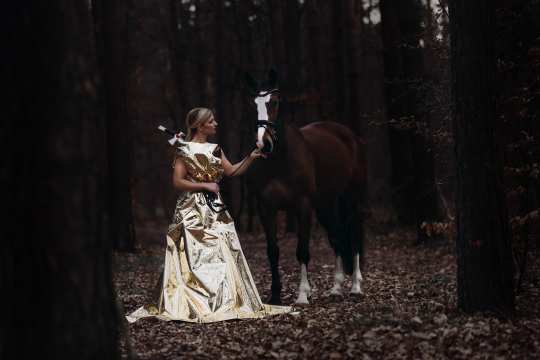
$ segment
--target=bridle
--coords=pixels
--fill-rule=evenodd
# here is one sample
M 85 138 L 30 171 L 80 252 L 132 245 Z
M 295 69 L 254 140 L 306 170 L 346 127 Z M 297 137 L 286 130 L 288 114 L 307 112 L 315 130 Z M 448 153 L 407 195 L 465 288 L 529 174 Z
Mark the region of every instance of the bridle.
M 277 138 L 277 133 L 276 124 L 273 122 L 266 120 L 258 120 L 257 123 L 257 128 L 261 127 L 265 129 L 271 138 L 273 143 L 277 143 L 278 137 Z
M 263 91 L 256 93 L 252 93 L 253 96 L 263 96 L 263 97 L 269 94 L 278 93 L 279 93 L 279 89 L 275 88 L 265 91 Z

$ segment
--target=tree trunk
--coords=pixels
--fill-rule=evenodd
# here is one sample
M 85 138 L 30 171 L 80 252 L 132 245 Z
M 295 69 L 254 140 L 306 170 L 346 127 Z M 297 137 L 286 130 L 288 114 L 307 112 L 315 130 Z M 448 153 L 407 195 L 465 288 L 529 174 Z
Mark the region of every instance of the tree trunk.
M 99 182 L 105 168 L 103 119 L 97 97 L 98 82 L 94 36 L 88 1 L 76 0 L 52 0 L 47 2 L 35 1 L 14 4 L 1 23 L 9 29 L 11 43 L 4 44 L 8 49 L 3 60 L 9 67 L 8 81 L 12 103 L 7 107 L 6 128 L 10 135 L 7 142 L 2 144 L 8 170 L 2 174 L 3 189 L 10 190 L 2 197 L 10 211 L 2 230 L 5 247 L 0 256 L 1 286 L 4 312 L 0 334 L 0 359 L 44 358 L 49 359 L 119 359 L 117 344 L 117 320 L 111 271 L 111 247 L 102 235 L 101 215 L 105 207 Z
M 384 76 L 386 103 L 387 112 L 390 125 L 389 130 L 390 147 L 392 158 L 392 192 L 393 204 L 400 221 L 409 224 L 413 222 L 414 209 L 412 196 L 413 174 L 412 141 L 411 131 L 405 127 L 399 127 L 399 123 L 406 123 L 405 116 L 407 116 L 405 94 L 407 90 L 405 84 L 405 73 L 403 57 L 401 53 L 402 39 L 399 10 L 394 0 L 381 0 L 380 4 L 381 18 L 381 26 L 384 56 Z
M 454 124 L 457 176 L 456 208 L 457 222 L 457 260 L 458 306 L 466 312 L 483 311 L 493 311 L 504 314 L 511 314 L 514 309 L 513 274 L 509 228 L 505 198 L 501 183 L 502 175 L 501 160 L 497 156 L 494 133 L 495 127 L 495 85 L 494 28 L 495 12 L 493 4 L 487 0 L 470 1 L 455 0 L 450 2 L 452 85 L 454 107 L 453 120 Z
M 252 26 L 249 17 L 252 12 L 253 1 L 249 0 L 241 0 L 236 7 L 236 35 L 239 46 L 240 60 L 239 59 L 240 68 L 252 73 L 257 66 L 257 61 L 254 52 L 254 37 L 257 38 L 257 35 L 252 33 Z M 244 86 L 238 86 L 237 90 L 239 91 L 241 97 L 240 106 L 240 113 L 237 115 L 240 122 L 239 132 L 240 136 L 240 147 L 242 154 L 246 154 L 253 149 L 254 144 L 256 113 L 255 109 L 251 105 L 252 99 L 245 90 Z M 249 194 L 245 175 L 239 179 L 240 185 L 240 208 L 234 216 L 237 221 L 240 228 L 244 231 L 250 230 L 253 231 L 253 223 L 255 215 L 254 206 L 250 206 L 253 195 Z M 236 79 L 237 83 L 243 84 L 243 73 L 238 73 Z M 242 213 L 247 218 L 245 223 L 241 222 Z
M 239 148 L 240 144 L 236 129 L 238 125 L 235 109 L 234 93 L 236 89 L 232 89 L 230 63 L 236 63 L 236 59 L 238 52 L 234 50 L 237 44 L 234 37 L 231 36 L 231 32 L 226 23 L 225 12 L 231 10 L 225 8 L 223 0 L 214 0 L 214 17 L 213 22 L 214 38 L 215 44 L 213 50 L 215 53 L 213 57 L 214 62 L 215 80 L 215 102 L 216 118 L 219 125 L 218 136 L 218 142 L 228 158 L 233 164 L 238 160 Z M 231 214 L 236 214 L 240 206 L 240 183 L 238 178 L 224 178 L 221 184 L 222 194 L 230 210 Z M 228 49 L 229 56 L 224 56 Z
M 286 51 L 283 19 L 283 5 L 281 0 L 268 0 L 269 16 L 271 31 L 271 43 L 274 63 L 277 67 L 277 71 L 279 76 L 279 85 L 281 93 L 288 94 L 288 60 Z
M 129 4 L 128 0 L 98 0 L 93 3 L 96 8 L 98 31 L 98 47 L 101 51 L 100 58 L 104 81 L 107 127 L 108 172 L 107 176 L 108 194 L 108 225 L 110 238 L 115 249 L 126 251 L 135 251 L 135 238 L 133 216 L 132 212 L 131 175 L 133 136 L 132 130 L 133 126 L 127 106 L 128 56 L 129 47 L 128 10 Z
M 350 66 L 349 61 L 348 44 L 351 30 L 350 26 L 351 22 L 347 20 L 350 18 L 349 9 L 349 0 L 343 0 L 339 1 L 334 1 L 332 9 L 334 37 L 333 64 L 335 71 L 335 85 L 336 107 L 337 111 L 336 116 L 337 121 L 345 125 L 351 125 L 350 112 L 350 99 L 349 74 Z
M 328 17 L 327 12 L 325 12 L 319 0 L 311 0 L 305 4 L 307 34 L 308 50 L 311 61 L 307 64 L 309 72 L 314 75 L 309 78 L 312 87 L 315 91 L 315 95 L 317 99 L 318 120 L 335 120 L 335 116 L 330 99 L 328 67 L 325 66 L 327 53 L 325 49 L 325 39 L 327 33 L 324 22 L 324 16 Z

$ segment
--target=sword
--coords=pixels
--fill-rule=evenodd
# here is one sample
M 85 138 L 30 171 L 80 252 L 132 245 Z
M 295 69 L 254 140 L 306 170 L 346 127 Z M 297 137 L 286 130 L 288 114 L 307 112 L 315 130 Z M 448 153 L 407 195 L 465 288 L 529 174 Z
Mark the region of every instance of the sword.
M 157 129 L 173 137 L 168 140 L 168 141 L 171 146 L 174 146 L 177 142 L 180 143 L 185 143 L 185 134 L 182 132 L 175 133 L 174 131 L 170 130 L 165 127 L 161 125 L 159 125 Z

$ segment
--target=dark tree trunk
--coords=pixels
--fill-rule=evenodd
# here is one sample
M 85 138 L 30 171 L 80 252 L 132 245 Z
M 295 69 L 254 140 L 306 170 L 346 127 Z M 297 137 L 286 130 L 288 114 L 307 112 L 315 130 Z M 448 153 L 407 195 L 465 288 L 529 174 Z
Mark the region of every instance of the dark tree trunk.
M 252 29 L 248 18 L 252 10 L 251 7 L 254 4 L 249 0 L 240 0 L 235 7 L 235 40 L 239 47 L 239 58 L 238 62 L 241 69 L 252 73 L 256 66 L 255 59 L 252 49 Z M 256 114 L 250 103 L 251 99 L 244 89 L 243 84 L 243 73 L 238 71 L 234 79 L 235 89 L 238 93 L 239 98 L 238 113 L 234 115 L 233 119 L 237 119 L 239 123 L 237 136 L 241 137 L 238 142 L 240 153 L 245 154 L 252 149 Z M 241 231 L 247 231 L 247 223 L 252 225 L 254 214 L 250 211 L 249 202 L 249 195 L 247 189 L 245 177 L 241 177 L 238 181 L 238 197 L 239 195 L 238 207 L 233 215 Z M 247 218 L 245 225 L 241 220 L 242 214 L 245 214 Z
M 277 71 L 279 75 L 279 81 L 280 91 L 286 94 L 288 93 L 288 59 L 286 51 L 284 30 L 283 7 L 282 1 L 278 0 L 268 0 L 269 16 L 271 31 L 271 41 L 274 64 L 277 68 Z
M 395 1 L 389 0 L 381 0 L 380 4 L 381 18 L 381 26 L 384 56 L 384 74 L 386 105 L 389 122 L 389 133 L 390 149 L 392 157 L 392 195 L 394 207 L 400 221 L 410 224 L 414 221 L 413 217 L 414 211 L 412 194 L 413 178 L 412 138 L 411 131 L 405 127 L 397 126 L 405 122 L 405 116 L 407 116 L 406 103 L 404 95 L 407 91 L 404 81 L 405 73 L 403 56 L 401 52 L 403 37 L 400 24 L 400 16 L 398 7 Z
M 218 142 L 228 158 L 233 163 L 237 163 L 240 152 L 240 142 L 238 138 L 238 115 L 235 110 L 235 91 L 231 77 L 235 75 L 230 71 L 230 63 L 237 64 L 238 51 L 235 51 L 237 44 L 236 39 L 233 37 L 226 21 L 226 16 L 231 9 L 224 6 L 224 2 L 220 0 L 214 0 L 214 46 L 213 51 L 215 51 L 214 59 L 215 83 L 215 101 L 216 119 L 219 124 L 218 137 Z M 225 178 L 222 182 L 222 193 L 228 206 L 231 210 L 231 214 L 237 214 L 241 202 L 240 189 L 241 184 L 238 178 Z
M 170 56 L 170 61 L 171 71 L 174 77 L 171 83 L 171 91 L 169 107 L 169 112 L 176 130 L 182 129 L 184 124 L 184 116 L 188 111 L 185 103 L 186 93 L 190 91 L 184 85 L 185 75 L 182 68 L 185 58 L 181 52 L 182 50 L 181 46 L 182 42 L 179 26 L 183 26 L 179 21 L 181 17 L 181 12 L 178 6 L 178 0 L 169 0 L 167 34 Z
M 133 125 L 128 110 L 127 95 L 129 38 L 128 19 L 129 0 L 96 0 L 94 4 L 98 30 L 98 47 L 101 51 L 100 58 L 103 75 L 105 94 L 107 132 L 108 168 L 107 180 L 108 190 L 108 225 L 110 238 L 115 249 L 126 251 L 135 251 L 135 236 L 132 209 L 131 174 L 133 135 L 132 131 Z
M 301 63 L 300 29 L 301 11 L 297 1 L 286 1 L 282 9 L 283 28 L 286 64 L 288 77 L 283 81 L 286 81 L 286 95 L 289 99 L 284 99 L 285 106 L 283 108 L 287 121 L 298 124 L 303 119 L 296 119 L 301 112 L 300 104 L 297 100 L 301 92 Z M 296 232 L 297 216 L 293 211 L 289 210 L 286 214 L 286 232 Z
M 2 175 L 2 188 L 10 190 L 2 198 L 10 211 L 2 228 L 5 247 L 0 256 L 2 307 L 9 310 L 4 313 L 0 333 L 0 359 L 119 359 L 117 347 L 117 320 L 111 271 L 111 247 L 102 235 L 101 215 L 105 207 L 99 185 L 105 165 L 103 119 L 97 97 L 98 81 L 93 26 L 87 0 L 53 0 L 16 3 L 1 22 L 8 29 L 12 43 L 3 44 L 8 48 L 3 59 L 9 67 L 8 81 L 12 103 L 6 108 L 5 127 L 10 133 L 3 152 L 8 169 Z
M 495 12 L 494 5 L 488 0 L 469 1 L 463 0 L 450 1 L 452 85 L 454 109 L 453 118 L 454 123 L 457 176 L 456 208 L 457 224 L 458 306 L 466 312 L 483 311 L 492 311 L 510 315 L 514 309 L 513 274 L 509 227 L 504 193 L 501 185 L 502 173 L 501 162 L 497 154 L 494 135 L 495 125 L 495 85 L 494 28 Z
M 328 86 L 329 82 L 329 77 L 327 71 L 328 67 L 325 65 L 327 53 L 324 46 L 324 41 L 327 33 L 323 20 L 326 13 L 322 7 L 320 0 L 310 0 L 306 5 L 305 13 L 307 26 L 306 32 L 308 33 L 306 37 L 308 42 L 308 50 L 311 61 L 307 64 L 310 73 L 315 75 L 308 78 L 317 98 L 318 116 L 318 120 L 335 120 L 335 115 L 331 106 Z
M 349 61 L 348 44 L 351 30 L 350 26 L 351 22 L 347 20 L 350 18 L 349 9 L 349 0 L 333 1 L 333 28 L 334 34 L 333 65 L 335 69 L 335 87 L 336 105 L 337 111 L 335 120 L 345 125 L 351 125 L 350 112 L 350 106 L 349 70 L 350 66 Z
M 290 97 L 289 101 L 285 100 L 287 114 L 286 115 L 291 123 L 295 123 L 302 120 L 296 118 L 302 113 L 299 101 L 296 100 L 302 92 L 301 74 L 302 72 L 301 59 L 302 57 L 300 39 L 300 27 L 302 12 L 297 1 L 286 1 L 282 9 L 284 42 L 287 71 L 287 78 L 283 79 L 286 84 L 287 91 L 286 96 Z

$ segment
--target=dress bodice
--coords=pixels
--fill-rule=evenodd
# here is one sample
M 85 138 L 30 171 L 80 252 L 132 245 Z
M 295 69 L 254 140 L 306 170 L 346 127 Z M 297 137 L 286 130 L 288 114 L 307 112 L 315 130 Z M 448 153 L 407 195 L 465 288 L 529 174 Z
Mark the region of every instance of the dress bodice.
M 223 176 L 224 171 L 221 160 L 221 149 L 217 144 L 207 143 L 186 142 L 177 147 L 176 153 L 177 157 L 183 161 L 186 167 L 188 175 L 188 179 L 195 182 L 219 182 Z

